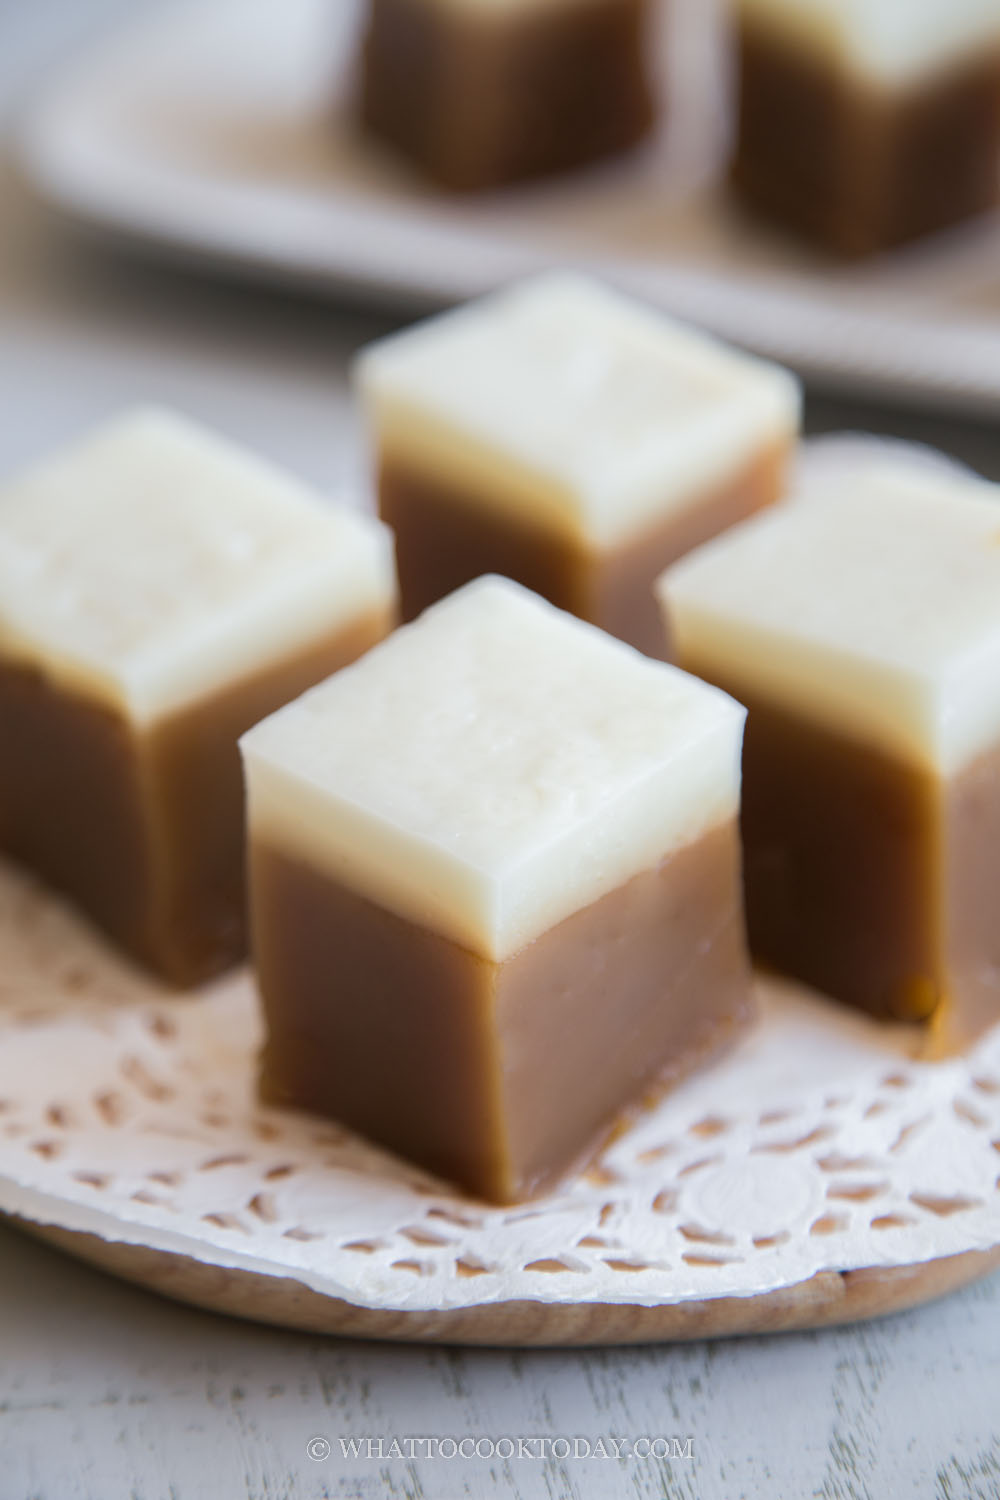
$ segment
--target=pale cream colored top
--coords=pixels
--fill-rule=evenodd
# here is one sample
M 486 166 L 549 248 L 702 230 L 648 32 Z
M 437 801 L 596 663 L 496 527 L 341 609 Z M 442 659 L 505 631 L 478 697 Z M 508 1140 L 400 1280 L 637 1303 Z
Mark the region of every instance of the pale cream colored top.
M 781 507 L 718 538 L 666 572 L 657 587 L 682 658 L 726 683 L 949 775 L 1000 740 L 1000 488 L 960 477 L 915 475 L 911 467 L 896 474 L 881 465 L 841 495 Z
M 559 273 L 536 277 L 375 344 L 359 357 L 357 379 L 381 455 L 468 493 L 479 504 L 533 519 L 593 544 L 613 546 L 694 505 L 771 447 L 789 442 L 798 431 L 800 386 L 787 371 L 735 351 L 582 275 Z
M 252 834 L 309 862 L 389 908 L 493 959 L 501 960 L 559 921 L 643 871 L 737 810 L 743 711 L 731 699 L 674 668 L 657 663 L 507 580 L 484 577 L 452 595 L 347 668 L 255 727 L 243 739 Z
M 293 478 L 180 416 L 147 409 L 118 419 L 77 445 L 0 486 L 0 653 L 39 663 L 54 677 L 125 710 L 136 722 L 148 722 L 272 662 L 371 610 L 390 607 L 396 595 L 391 534 L 379 522 L 330 505 Z

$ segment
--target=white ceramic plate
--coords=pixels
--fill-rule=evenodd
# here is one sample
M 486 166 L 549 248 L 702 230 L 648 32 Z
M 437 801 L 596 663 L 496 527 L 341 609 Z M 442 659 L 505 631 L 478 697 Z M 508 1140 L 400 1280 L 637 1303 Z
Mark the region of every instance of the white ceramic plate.
M 451 201 L 425 188 L 350 129 L 350 73 L 358 16 L 355 0 L 188 0 L 147 17 L 53 80 L 22 122 L 19 152 L 28 172 L 47 198 L 86 222 L 229 268 L 332 293 L 358 292 L 401 307 L 452 301 L 539 266 L 569 262 L 597 267 L 664 306 L 831 383 L 982 414 L 1000 412 L 1000 215 L 866 266 L 839 268 L 751 225 L 734 212 L 717 180 L 725 153 L 723 72 L 713 0 L 675 0 L 666 84 L 672 104 L 668 130 L 632 159 L 559 182 L 473 201 Z

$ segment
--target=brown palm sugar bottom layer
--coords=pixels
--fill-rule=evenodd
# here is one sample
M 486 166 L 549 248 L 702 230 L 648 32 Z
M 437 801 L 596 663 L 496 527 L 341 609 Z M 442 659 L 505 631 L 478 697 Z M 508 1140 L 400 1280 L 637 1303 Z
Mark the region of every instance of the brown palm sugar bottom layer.
M 237 738 L 260 719 L 362 653 L 386 633 L 392 621 L 375 613 L 316 642 L 309 648 L 145 728 L 133 725 L 115 709 L 60 686 L 38 667 L 0 660 L 0 851 L 24 863 L 71 898 L 126 951 L 178 986 L 194 985 L 240 960 L 246 951 L 243 788 Z
M 768 448 L 725 484 L 692 498 L 680 513 L 672 515 L 623 544 L 602 551 L 501 509 L 495 504 L 408 468 L 403 458 L 383 457 L 379 473 L 379 511 L 395 534 L 403 616 L 408 620 L 456 588 L 486 573 L 502 573 L 550 600 L 553 604 L 597 625 L 654 657 L 669 659 L 670 649 L 652 587 L 660 573 L 690 550 L 777 500 L 782 492 L 789 447 L 784 443 Z
M 962 1046 L 1000 1018 L 1000 748 L 984 755 L 950 780 L 762 703 L 714 673 L 701 673 L 749 704 L 743 763 L 742 823 L 748 928 L 752 952 L 759 960 L 830 995 L 880 1015 L 905 1020 L 932 1019 L 941 1047 Z M 697 661 L 683 663 L 697 672 Z
M 308 865 L 261 842 L 251 843 L 252 943 L 268 1028 L 261 1088 L 267 1101 L 314 1110 L 346 1124 L 482 1198 L 505 1203 L 539 1192 L 600 1144 L 614 1124 L 652 1088 L 687 1071 L 730 1038 L 749 1017 L 751 1002 L 738 884 L 738 835 L 733 823 L 716 829 L 553 928 L 505 962 L 489 962 L 441 936 L 382 908 Z
M 885 249 L 988 210 L 1000 202 L 1000 50 L 996 47 L 904 90 L 881 89 L 842 72 L 768 29 L 746 24 L 741 35 L 738 147 L 733 169 L 734 184 L 751 208 L 843 255 L 861 255 Z
M 437 0 L 372 0 L 364 48 L 360 112 L 363 125 L 408 157 L 427 176 L 453 191 L 476 191 L 575 168 L 634 145 L 648 132 L 654 116 L 646 74 L 644 37 L 649 0 L 584 0 L 491 16 L 485 7 L 442 6 Z

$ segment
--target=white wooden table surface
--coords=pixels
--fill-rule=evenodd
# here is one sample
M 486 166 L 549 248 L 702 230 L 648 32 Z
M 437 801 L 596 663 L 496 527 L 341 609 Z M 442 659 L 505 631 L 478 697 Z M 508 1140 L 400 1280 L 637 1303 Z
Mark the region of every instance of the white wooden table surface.
M 810 1335 L 640 1350 L 513 1353 L 347 1344 L 243 1325 L 177 1307 L 110 1280 L 0 1227 L 0 1500 L 266 1500 L 385 1495 L 437 1499 L 498 1494 L 553 1500 L 674 1496 L 711 1500 L 937 1496 L 942 1500 L 1000 1496 L 1000 1277 L 929 1308 L 865 1327 Z M 249 442 L 329 488 L 358 474 L 359 453 L 345 392 L 344 364 L 351 349 L 386 325 L 375 315 L 326 308 L 131 264 L 72 242 L 29 200 L 9 169 L 0 168 L 0 471 L 123 405 L 140 400 L 169 401 Z M 0 121 L 51 59 L 137 0 L 0 0 Z M 815 428 L 852 423 L 937 441 L 1000 478 L 1000 435 L 980 428 L 814 398 L 809 419 Z M 672 1457 L 582 1457 L 586 1450 L 646 1438 L 676 1440 Z M 522 1457 L 449 1457 L 452 1445 L 471 1438 L 489 1446 L 523 1438 Z M 361 1442 L 359 1456 L 344 1455 L 341 1439 Z M 378 1457 L 389 1449 L 395 1437 L 403 1457 Z

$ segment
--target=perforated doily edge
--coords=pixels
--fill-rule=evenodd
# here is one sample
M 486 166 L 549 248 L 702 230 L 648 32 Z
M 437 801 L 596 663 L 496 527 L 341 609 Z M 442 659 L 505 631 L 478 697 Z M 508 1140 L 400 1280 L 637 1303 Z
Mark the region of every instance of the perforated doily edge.
M 206 1239 L 153 1230 L 142 1222 L 105 1214 L 69 1199 L 47 1194 L 8 1178 L 0 1178 L 0 1212 L 36 1226 L 95 1236 L 108 1244 L 123 1244 L 194 1260 L 207 1266 L 299 1283 L 318 1295 L 363 1310 L 386 1313 L 461 1311 L 527 1301 L 556 1306 L 598 1306 L 607 1304 L 652 1308 L 757 1297 L 789 1290 L 826 1271 L 839 1274 L 873 1269 L 902 1270 L 969 1253 L 1000 1253 L 1000 1224 L 991 1232 L 969 1228 L 959 1244 L 933 1243 L 930 1235 L 925 1249 L 901 1262 L 898 1258 L 874 1253 L 866 1257 L 819 1257 L 810 1271 L 790 1281 L 776 1283 L 773 1276 L 748 1277 L 744 1266 L 739 1283 L 720 1287 L 715 1297 L 707 1296 L 703 1287 L 684 1286 L 680 1278 L 653 1270 L 630 1277 L 630 1289 L 619 1294 L 605 1285 L 592 1297 L 560 1290 L 561 1278 L 531 1277 L 537 1284 L 515 1290 L 509 1284 L 492 1294 L 468 1298 L 460 1296 L 460 1283 L 455 1282 L 455 1295 L 436 1300 L 421 1295 L 419 1286 L 407 1297 L 359 1298 L 357 1288 L 311 1273 L 305 1268 L 248 1255 Z M 634 1284 L 647 1279 L 675 1283 L 657 1292 Z

